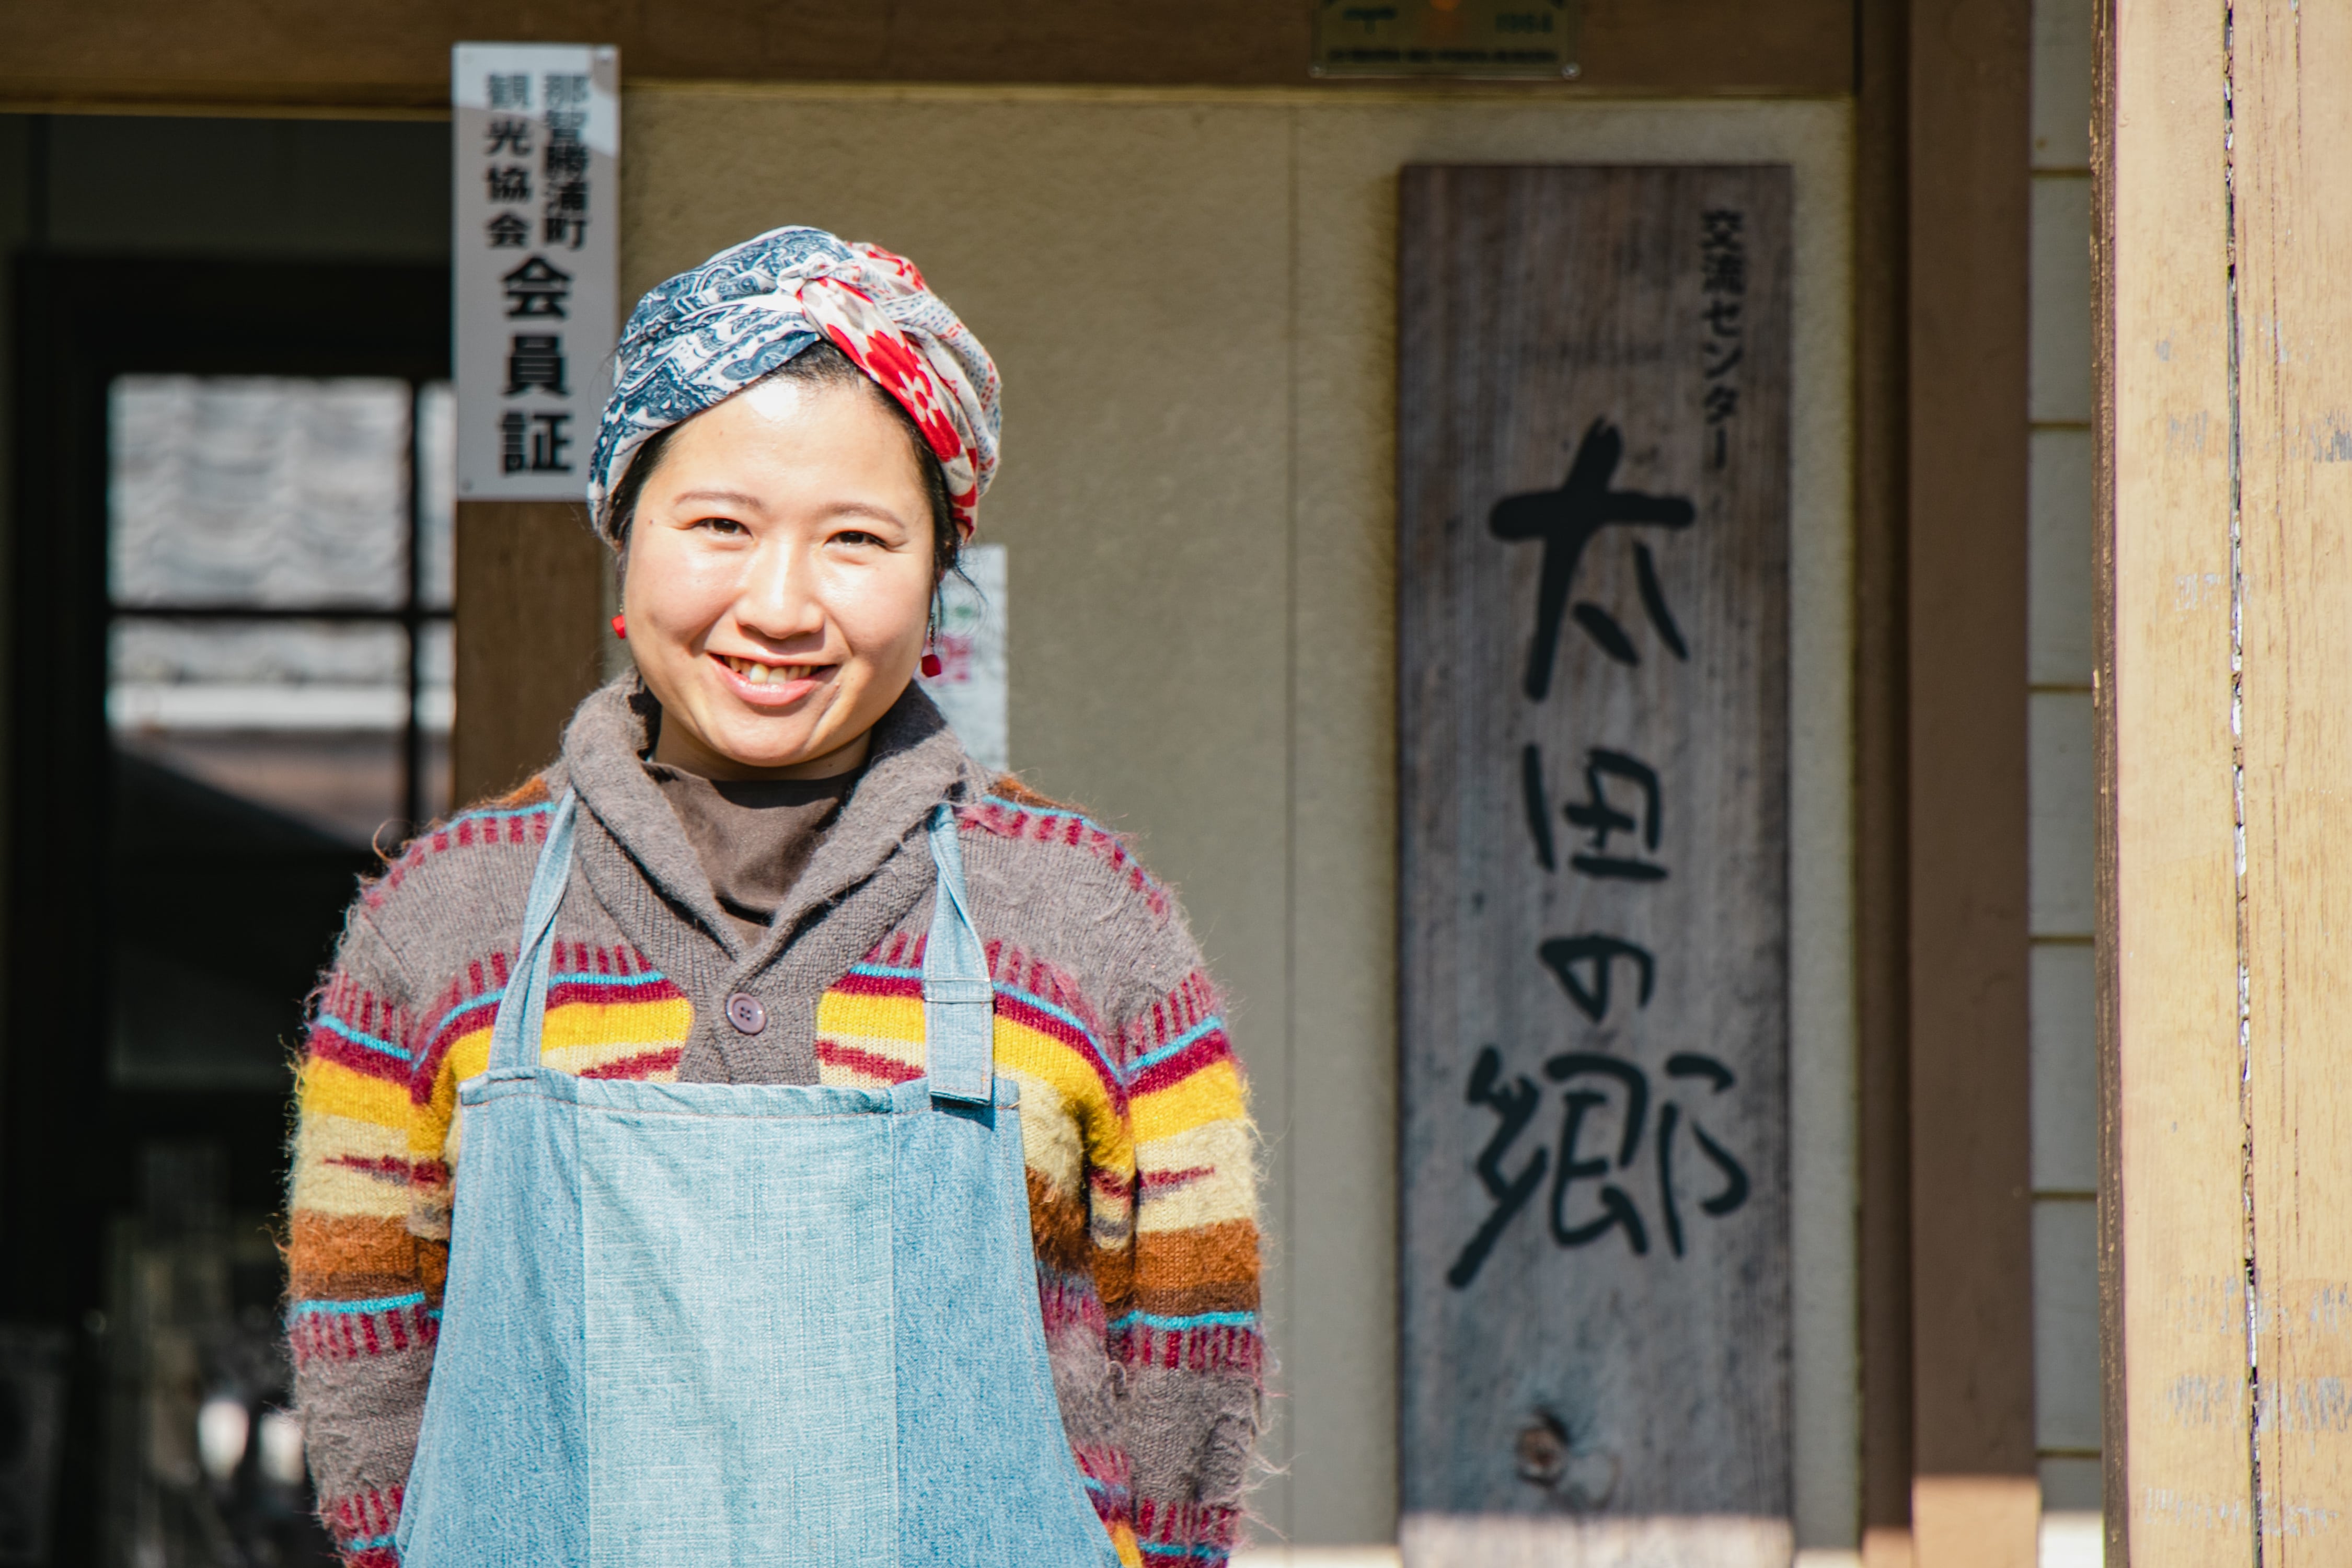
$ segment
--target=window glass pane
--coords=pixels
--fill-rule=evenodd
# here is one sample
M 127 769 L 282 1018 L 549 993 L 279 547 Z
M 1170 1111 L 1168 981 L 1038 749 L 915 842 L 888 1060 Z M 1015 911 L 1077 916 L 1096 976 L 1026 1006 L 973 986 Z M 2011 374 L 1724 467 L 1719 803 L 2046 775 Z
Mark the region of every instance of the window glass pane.
M 121 605 L 397 605 L 406 599 L 411 405 L 409 387 L 399 380 L 138 375 L 118 378 L 110 391 L 110 593 Z
M 364 847 L 404 813 L 403 738 L 409 702 L 407 634 L 397 626 L 316 622 L 186 621 L 124 616 L 111 627 L 108 710 L 117 745 L 135 756 L 268 809 L 354 847 Z
M 416 418 L 418 503 L 419 600 L 427 608 L 448 609 L 454 605 L 454 508 L 456 500 L 454 389 L 449 383 L 425 384 L 417 392 Z

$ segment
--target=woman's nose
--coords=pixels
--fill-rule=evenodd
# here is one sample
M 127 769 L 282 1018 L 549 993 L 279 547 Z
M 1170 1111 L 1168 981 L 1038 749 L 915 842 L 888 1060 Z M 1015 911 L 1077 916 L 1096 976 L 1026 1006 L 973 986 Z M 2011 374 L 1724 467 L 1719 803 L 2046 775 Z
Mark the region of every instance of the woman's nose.
M 777 642 L 823 634 L 826 617 L 815 592 L 814 575 L 808 563 L 789 548 L 771 547 L 757 552 L 746 575 L 736 606 L 737 619 L 746 631 Z

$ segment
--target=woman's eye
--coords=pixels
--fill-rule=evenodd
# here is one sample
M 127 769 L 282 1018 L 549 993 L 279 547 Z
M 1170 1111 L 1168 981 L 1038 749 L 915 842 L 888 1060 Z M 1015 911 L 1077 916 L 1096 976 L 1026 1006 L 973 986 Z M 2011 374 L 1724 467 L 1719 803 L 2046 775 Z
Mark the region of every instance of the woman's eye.
M 879 536 L 869 531 L 847 529 L 832 536 L 834 542 L 857 546 L 881 546 L 884 542 Z
M 722 517 L 708 517 L 698 521 L 694 527 L 726 536 L 740 535 L 747 531 L 742 524 L 732 519 Z

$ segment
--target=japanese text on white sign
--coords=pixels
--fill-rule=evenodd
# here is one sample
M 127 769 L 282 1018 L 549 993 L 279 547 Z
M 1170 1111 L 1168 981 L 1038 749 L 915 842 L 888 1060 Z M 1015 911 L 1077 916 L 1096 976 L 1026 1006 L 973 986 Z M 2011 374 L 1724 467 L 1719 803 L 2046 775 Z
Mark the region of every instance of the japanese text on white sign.
M 610 46 L 459 44 L 453 50 L 453 321 L 457 412 L 457 494 L 466 500 L 581 500 L 616 338 L 617 50 Z

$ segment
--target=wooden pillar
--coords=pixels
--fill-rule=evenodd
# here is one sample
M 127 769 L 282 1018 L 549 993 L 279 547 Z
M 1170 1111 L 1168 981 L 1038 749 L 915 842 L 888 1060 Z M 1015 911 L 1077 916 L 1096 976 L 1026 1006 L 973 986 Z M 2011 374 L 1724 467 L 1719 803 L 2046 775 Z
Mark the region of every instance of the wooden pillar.
M 1909 1551 L 1912 1410 L 1908 1062 L 1906 521 L 1907 227 L 1906 123 L 1910 0 L 1859 0 L 1857 6 L 1856 251 L 1855 820 L 1859 1163 L 1862 1533 L 1866 1568 L 1904 1568 Z
M 588 527 L 584 506 L 564 502 L 461 502 L 456 519 L 456 714 L 452 742 L 453 798 L 460 806 L 512 788 L 556 754 L 563 724 L 582 698 L 598 683 L 605 628 L 603 587 L 608 553 Z
M 2229 70 L 2236 92 L 2232 218 L 2238 267 L 2234 332 L 2242 651 L 2244 868 L 2239 929 L 2247 1010 L 2250 1201 L 2261 1394 L 2256 1456 L 2268 1562 L 2342 1563 L 2352 1543 L 2352 301 L 2344 286 L 2352 256 L 2352 20 L 2342 5 L 2239 5 Z
M 2029 1113 L 2026 651 L 2029 69 L 2030 0 L 1917 0 L 1910 11 L 1907 463 L 1910 1169 L 1914 1393 L 1912 1529 L 1918 1568 L 2032 1568 L 2040 1502 L 2034 1457 Z
M 2352 305 L 2340 282 L 2352 251 L 2352 176 L 2340 153 L 2352 132 L 2352 20 L 2334 7 L 2205 1 L 2150 6 L 2106 0 L 2100 40 L 2102 521 L 2103 1028 L 2107 1125 L 2103 1223 L 2110 1561 L 2143 1565 L 2340 1563 L 2352 1525 L 2352 1426 L 2345 1394 L 2352 1352 L 2352 1040 L 2343 1021 L 2352 1009 L 2352 566 L 2344 528 L 2352 491 Z

